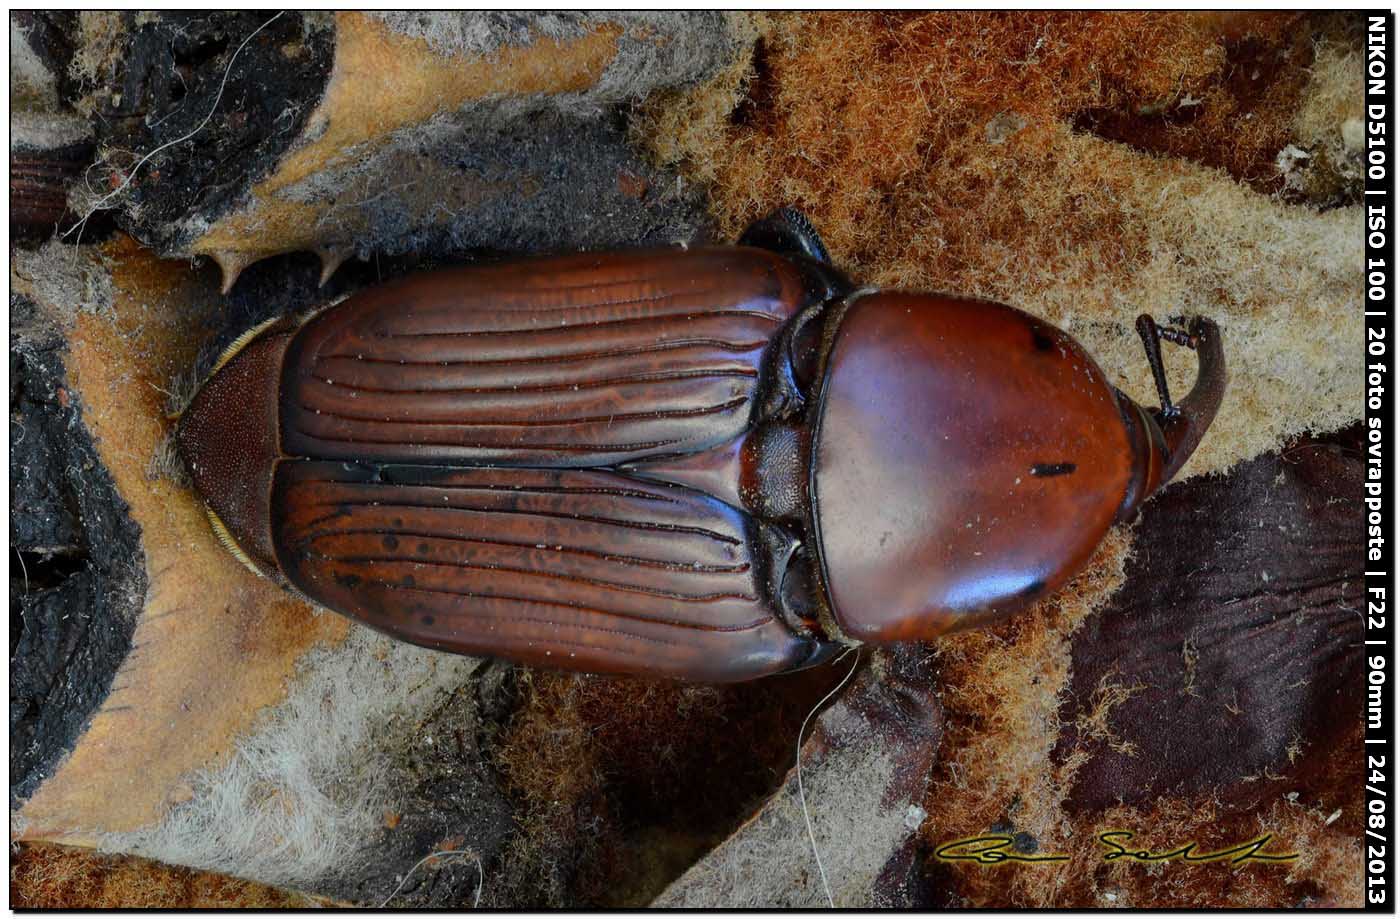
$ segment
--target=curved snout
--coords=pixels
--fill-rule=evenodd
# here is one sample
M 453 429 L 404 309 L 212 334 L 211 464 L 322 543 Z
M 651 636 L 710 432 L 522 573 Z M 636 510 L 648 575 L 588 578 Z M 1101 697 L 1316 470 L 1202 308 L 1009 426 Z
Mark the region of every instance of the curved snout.
M 1219 327 L 1210 320 L 1198 316 L 1191 324 L 1186 346 L 1195 350 L 1198 358 L 1198 374 L 1195 384 L 1187 396 L 1168 410 L 1159 410 L 1153 414 L 1162 432 L 1166 453 L 1160 485 L 1169 483 L 1193 453 L 1215 417 L 1223 398 L 1228 379 Z

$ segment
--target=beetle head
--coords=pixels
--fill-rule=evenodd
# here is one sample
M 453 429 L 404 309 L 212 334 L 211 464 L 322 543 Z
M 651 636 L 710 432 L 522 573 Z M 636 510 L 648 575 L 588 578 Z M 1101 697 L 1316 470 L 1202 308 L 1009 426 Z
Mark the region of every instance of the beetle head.
M 269 499 L 274 468 L 280 454 L 278 396 L 282 358 L 291 334 L 271 323 L 253 330 L 231 345 L 181 416 L 175 434 L 177 448 L 190 473 L 196 490 L 204 501 L 216 533 L 233 554 L 258 573 L 276 578 L 277 567 L 271 541 Z

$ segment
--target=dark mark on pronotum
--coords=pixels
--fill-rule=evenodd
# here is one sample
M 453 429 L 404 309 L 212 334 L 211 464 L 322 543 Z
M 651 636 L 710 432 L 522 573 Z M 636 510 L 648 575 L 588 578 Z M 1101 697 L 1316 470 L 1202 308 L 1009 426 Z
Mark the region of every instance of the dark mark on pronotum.
M 1037 477 L 1050 477 L 1068 474 L 1072 474 L 1076 469 L 1076 463 L 1038 463 L 1031 466 L 1030 474 Z

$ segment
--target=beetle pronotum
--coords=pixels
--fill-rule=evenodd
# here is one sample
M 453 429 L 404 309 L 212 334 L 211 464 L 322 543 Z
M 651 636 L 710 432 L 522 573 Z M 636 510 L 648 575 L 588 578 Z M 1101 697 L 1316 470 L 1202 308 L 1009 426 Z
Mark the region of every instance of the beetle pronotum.
M 217 531 L 246 564 L 314 600 L 404 640 L 455 652 L 497 655 L 536 665 L 714 681 L 749 679 L 820 662 L 850 643 L 924 639 L 1009 614 L 1054 590 L 1083 566 L 1106 531 L 1175 474 L 1213 420 L 1227 381 L 1218 329 L 1200 318 L 1184 333 L 1139 320 L 1162 406 L 1149 412 L 1118 391 L 1077 343 L 1062 331 L 1008 306 L 947 296 L 856 289 L 833 265 L 802 215 L 784 209 L 748 229 L 739 247 L 584 254 L 439 271 L 368 289 L 301 322 L 276 320 L 235 343 L 181 418 L 176 439 Z M 1161 368 L 1160 337 L 1196 350 L 1198 383 L 1178 405 L 1171 402 Z

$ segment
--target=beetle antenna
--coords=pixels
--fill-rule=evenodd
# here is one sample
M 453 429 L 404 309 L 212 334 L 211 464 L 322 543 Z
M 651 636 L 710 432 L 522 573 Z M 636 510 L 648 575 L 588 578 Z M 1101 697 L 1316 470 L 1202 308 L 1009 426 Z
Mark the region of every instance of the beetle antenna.
M 1179 408 L 1172 403 L 1169 391 L 1159 341 L 1163 339 L 1195 351 L 1198 343 L 1197 337 L 1181 330 L 1159 327 L 1149 314 L 1141 314 L 1136 321 L 1136 328 L 1143 342 L 1161 405 L 1159 412 L 1163 418 L 1171 418 L 1179 413 Z

